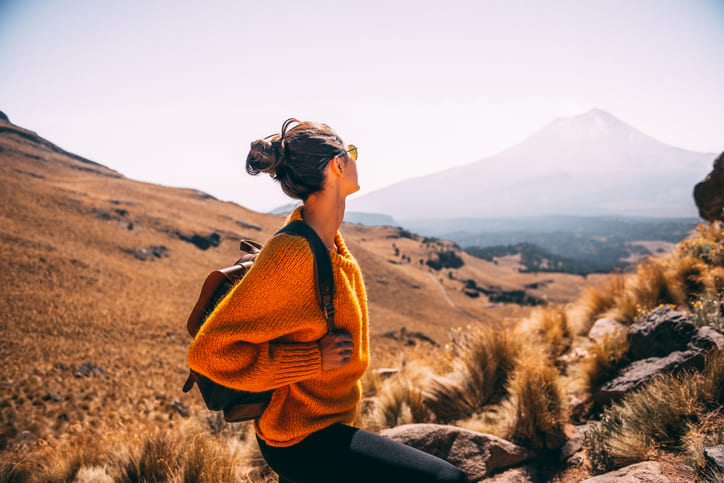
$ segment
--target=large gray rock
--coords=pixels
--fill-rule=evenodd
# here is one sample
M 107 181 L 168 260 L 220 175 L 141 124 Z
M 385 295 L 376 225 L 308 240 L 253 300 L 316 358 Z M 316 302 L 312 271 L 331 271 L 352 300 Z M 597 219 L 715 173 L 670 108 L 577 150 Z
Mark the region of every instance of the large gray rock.
M 649 461 L 628 466 L 615 471 L 584 480 L 582 483 L 669 483 L 671 480 L 662 473 L 661 465 L 657 462 Z
M 452 426 L 429 424 L 409 424 L 385 430 L 379 433 L 383 436 L 410 446 L 443 459 L 456 466 L 466 473 L 470 481 L 478 481 L 485 477 L 495 470 L 512 466 L 535 457 L 535 453 L 527 449 L 495 436 L 471 431 Z
M 697 327 L 682 314 L 667 306 L 662 306 L 653 310 L 641 320 L 631 325 L 628 334 L 628 338 L 630 345 L 629 354 L 632 360 L 643 359 L 653 357 L 663 357 L 675 351 L 684 351 L 697 331 Z
M 722 470 L 724 470 L 724 445 L 718 445 L 718 446 L 706 448 L 705 451 L 706 457 L 710 460 Z
M 687 351 L 676 351 L 664 357 L 654 357 L 636 361 L 622 369 L 617 377 L 601 386 L 596 393 L 596 401 L 600 404 L 620 398 L 626 393 L 636 389 L 652 381 L 663 374 L 674 373 L 683 369 L 695 368 L 702 369 L 705 361 L 704 352 L 700 350 L 689 350 Z
M 596 321 L 588 333 L 588 337 L 596 342 L 601 343 L 608 336 L 613 336 L 617 333 L 622 332 L 626 329 L 625 325 L 613 319 L 603 318 Z
M 719 220 L 724 221 L 724 153 L 722 153 L 716 159 L 712 170 L 704 180 L 696 185 L 694 189 L 693 195 L 701 217 L 706 220 L 711 222 Z

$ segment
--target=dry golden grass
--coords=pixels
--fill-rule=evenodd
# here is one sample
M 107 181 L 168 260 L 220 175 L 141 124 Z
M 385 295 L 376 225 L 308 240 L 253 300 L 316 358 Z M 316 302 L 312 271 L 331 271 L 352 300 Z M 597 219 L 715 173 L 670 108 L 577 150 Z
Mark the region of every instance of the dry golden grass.
M 425 403 L 423 388 L 427 385 L 427 381 L 430 376 L 427 368 L 407 365 L 402 371 L 383 382 L 378 393 L 375 398 L 373 407 L 370 417 L 367 422 L 367 429 L 375 431 L 404 424 L 430 422 L 434 418 Z
M 629 345 L 626 333 L 622 331 L 605 336 L 601 342 L 596 342 L 590 352 L 590 356 L 584 361 L 584 376 L 586 380 L 585 386 L 589 391 L 593 390 L 616 375 L 617 371 L 621 366 L 625 360 L 628 351 Z
M 577 335 L 586 335 L 596 320 L 614 307 L 616 300 L 625 290 L 625 276 L 621 273 L 616 273 L 603 280 L 600 285 L 587 287 L 584 292 L 579 303 L 582 312 L 581 323 L 576 329 Z
M 724 395 L 724 353 L 716 352 L 709 357 L 704 373 L 688 373 L 678 376 L 667 375 L 658 379 L 639 391 L 628 395 L 619 403 L 615 404 L 604 412 L 600 423 L 586 433 L 584 443 L 594 468 L 602 472 L 648 459 L 659 449 L 674 449 L 688 445 L 691 451 L 696 451 L 697 438 L 708 438 L 704 430 L 699 437 L 692 433 L 697 424 L 705 426 L 707 420 L 723 421 L 719 416 Z
M 537 346 L 545 351 L 553 361 L 570 348 L 571 340 L 571 331 L 569 327 L 568 316 L 566 308 L 561 306 L 549 305 L 535 309 L 528 318 L 522 320 L 517 326 L 513 337 L 524 340 L 529 344 Z
M 0 481 L 274 481 L 275 475 L 264 465 L 249 425 L 227 425 L 204 409 L 199 394 L 179 392 L 187 373 L 186 355 L 189 339 L 183 325 L 207 272 L 235 261 L 241 237 L 264 241 L 278 229 L 283 219 L 205 197 L 196 191 L 162 187 L 126 179 L 105 168 L 87 164 L 4 134 L 0 135 L 0 283 L 5 289 L 0 297 L 0 327 L 4 336 L 0 351 Z M 485 297 L 470 298 L 461 291 L 467 279 L 509 290 L 546 279 L 532 294 L 562 305 L 579 298 L 584 279 L 565 274 L 524 274 L 462 254 L 463 268 L 434 272 L 418 262 L 437 250 L 452 249 L 450 242 L 401 237 L 399 228 L 344 225 L 342 230 L 365 275 L 369 301 L 372 362 L 363 382 L 364 396 L 357 424 L 371 430 L 411 422 L 449 421 L 537 447 L 550 446 L 566 417 L 561 374 L 571 367 L 565 358 L 578 348 L 572 334 L 585 334 L 597 316 L 612 315 L 625 321 L 658 304 L 702 301 L 700 292 L 721 294 L 724 283 L 721 225 L 703 226 L 667 259 L 642 263 L 633 274 L 617 274 L 597 288 L 587 290 L 579 306 L 584 316 L 574 322 L 560 305 L 533 310 L 512 305 L 489 307 Z M 456 332 L 446 350 L 420 341 L 413 348 L 379 334 L 404 327 L 421 331 L 442 344 L 452 329 L 474 321 L 480 325 Z M 696 392 L 703 406 L 721 405 L 722 365 L 708 367 Z M 655 437 L 624 432 L 622 437 L 608 442 L 621 453 L 646 455 L 660 447 Z M 680 438 L 692 455 L 713 438 L 702 416 L 683 418 L 689 425 Z M 204 251 L 180 239 L 179 235 L 220 233 L 221 245 Z M 605 373 L 622 349 L 614 344 L 594 353 L 598 366 L 588 374 Z M 170 256 L 142 262 L 127 252 L 153 245 L 165 245 Z M 374 369 L 402 368 L 397 375 L 383 380 Z M 400 263 L 394 248 L 418 263 Z M 92 363 L 87 374 L 80 370 L 84 363 Z
M 508 329 L 495 330 L 488 328 L 474 328 L 462 333 L 458 332 L 458 337 L 453 341 L 452 352 L 457 356 L 446 375 L 433 377 L 425 391 L 425 402 L 437 419 L 442 423 L 468 418 L 489 404 L 499 402 L 505 394 L 505 387 L 519 349 L 519 344 Z
M 567 419 L 567 409 L 558 371 L 549 361 L 548 356 L 545 352 L 538 349 L 521 351 L 508 388 L 512 404 L 515 409 L 509 430 L 510 438 L 533 448 L 545 448 L 552 449 L 556 448 L 556 441 L 560 441 L 562 437 L 562 428 Z
M 27 453 L 17 451 L 0 463 L 0 481 L 49 482 L 81 481 L 152 482 L 217 482 L 268 481 L 271 475 L 259 453 L 253 437 L 253 430 L 248 425 L 239 433 L 232 436 L 227 434 L 213 434 L 197 423 L 187 422 L 179 426 L 166 429 L 150 428 L 142 432 L 120 431 L 89 439 L 85 434 L 77 434 L 68 449 L 61 452 L 46 443 L 37 444 Z
M 264 241 L 282 225 L 283 218 L 253 212 L 238 205 L 209 198 L 194 190 L 163 187 L 127 179 L 102 166 L 91 165 L 4 132 L 0 136 L 0 282 L 4 288 L 0 297 L 0 328 L 4 334 L 0 357 L 4 369 L 0 384 L 0 455 L 42 440 L 60 451 L 68 450 L 70 429 L 77 428 L 90 439 L 118 428 L 165 428 L 187 419 L 204 420 L 208 415 L 196 391 L 184 395 L 180 390 L 187 374 L 186 353 L 190 341 L 183 325 L 208 271 L 229 264 L 238 257 L 238 239 L 247 238 Z M 540 276 L 507 270 L 461 254 L 467 263 L 450 278 L 447 271 L 428 273 L 427 267 L 418 263 L 391 264 L 394 243 L 415 261 L 438 249 L 450 249 L 450 241 L 427 246 L 421 238 L 400 238 L 398 228 L 345 225 L 341 228 L 365 275 L 368 290 L 372 360 L 376 367 L 400 367 L 405 357 L 414 360 L 434 352 L 424 341 L 412 348 L 379 336 L 383 332 L 404 328 L 421 331 L 443 344 L 451 327 L 468 324 L 472 319 L 448 303 L 438 282 L 461 309 L 488 324 L 527 314 L 529 309 L 511 305 L 488 308 L 486 298 L 472 299 L 462 294 L 463 279 L 470 278 L 514 289 L 537 280 Z M 539 289 L 554 299 L 570 300 L 581 283 L 581 277 L 551 275 L 555 282 Z M 207 234 L 215 232 L 221 235 L 221 245 L 204 251 L 181 239 L 178 235 Z M 138 261 L 129 250 L 165 245 L 169 257 Z M 378 392 L 379 381 L 369 378 L 365 381 L 367 398 Z M 87 362 L 95 369 L 84 375 L 78 369 Z

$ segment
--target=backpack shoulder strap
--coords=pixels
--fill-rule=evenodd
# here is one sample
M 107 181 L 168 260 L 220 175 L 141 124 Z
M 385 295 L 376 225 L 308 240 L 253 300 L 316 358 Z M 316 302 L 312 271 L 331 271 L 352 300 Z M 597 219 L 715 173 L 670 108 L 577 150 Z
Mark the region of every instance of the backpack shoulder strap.
M 331 258 L 328 250 L 314 229 L 304 222 L 300 220 L 293 220 L 276 233 L 286 233 L 304 237 L 308 242 L 312 250 L 314 261 L 315 277 L 317 285 L 317 291 L 318 301 L 323 312 L 330 332 L 335 330 L 334 319 L 335 311 L 333 303 L 335 288 Z

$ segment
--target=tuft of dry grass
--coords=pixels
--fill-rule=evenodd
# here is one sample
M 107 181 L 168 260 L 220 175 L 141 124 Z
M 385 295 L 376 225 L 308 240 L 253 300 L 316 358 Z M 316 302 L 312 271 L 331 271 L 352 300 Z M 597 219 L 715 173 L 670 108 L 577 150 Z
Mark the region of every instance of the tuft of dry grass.
M 625 290 L 625 276 L 621 273 L 615 273 L 608 277 L 598 286 L 587 287 L 584 292 L 579 302 L 581 309 L 582 315 L 581 319 L 583 323 L 577 328 L 576 333 L 579 335 L 586 335 L 590 330 L 596 320 L 615 306 L 616 300 Z
M 595 344 L 590 352 L 590 357 L 586 359 L 583 365 L 583 374 L 586 381 L 586 388 L 591 391 L 604 382 L 611 379 L 615 375 L 617 370 L 623 365 L 629 348 L 629 343 L 625 331 L 619 331 L 613 334 L 606 335 L 602 341 Z
M 405 424 L 433 421 L 433 416 L 426 405 L 423 390 L 430 375 L 424 367 L 415 367 L 408 365 L 402 371 L 383 382 L 374 403 L 369 424 L 371 430 L 378 431 L 382 429 Z
M 508 389 L 511 403 L 515 409 L 514 416 L 510 428 L 510 436 L 514 440 L 535 448 L 543 448 L 554 449 L 562 444 L 562 428 L 567 419 L 567 409 L 559 374 L 556 368 L 549 362 L 546 354 L 539 350 L 529 350 L 522 352 L 518 359 Z
M 703 373 L 687 373 L 677 376 L 667 375 L 656 380 L 641 390 L 628 395 L 619 403 L 613 405 L 605 411 L 599 424 L 586 432 L 583 442 L 595 471 L 603 472 L 645 460 L 660 448 L 676 449 L 687 443 L 695 449 L 696 437 L 691 434 L 692 425 L 705 420 L 712 411 L 719 411 L 724 390 L 722 384 L 724 376 L 724 355 L 720 352 L 710 356 Z
M 580 304 L 582 308 L 582 323 L 577 332 L 582 335 L 588 332 L 597 318 L 607 316 L 630 325 L 642 313 L 650 310 L 662 304 L 672 304 L 677 305 L 685 302 L 685 293 L 681 286 L 681 281 L 676 274 L 667 269 L 665 264 L 657 260 L 649 259 L 637 265 L 636 270 L 633 274 L 626 275 L 618 274 L 613 275 L 599 287 L 591 287 L 587 289 L 581 299 Z
M 505 386 L 513 367 L 515 358 L 519 350 L 519 344 L 508 330 L 473 329 L 453 341 L 455 345 L 452 351 L 458 355 L 452 363 L 452 370 L 445 376 L 432 377 L 424 392 L 425 403 L 439 422 L 445 423 L 470 417 L 486 405 L 497 402 L 505 395 Z
M 265 481 L 271 472 L 266 466 L 248 429 L 234 437 L 215 435 L 201 429 L 200 425 L 190 422 L 179 427 L 162 430 L 150 430 L 111 435 L 104 439 L 93 439 L 81 435 L 70 447 L 61 451 L 43 442 L 27 454 L 20 454 L 0 466 L 0 482 L 65 482 L 69 481 L 164 482 L 209 482 Z
M 520 323 L 516 329 L 515 337 L 519 338 L 544 349 L 547 353 L 550 359 L 554 360 L 568 350 L 571 344 L 571 332 L 569 327 L 568 316 L 565 308 L 560 306 L 548 305 L 534 311 L 528 319 Z

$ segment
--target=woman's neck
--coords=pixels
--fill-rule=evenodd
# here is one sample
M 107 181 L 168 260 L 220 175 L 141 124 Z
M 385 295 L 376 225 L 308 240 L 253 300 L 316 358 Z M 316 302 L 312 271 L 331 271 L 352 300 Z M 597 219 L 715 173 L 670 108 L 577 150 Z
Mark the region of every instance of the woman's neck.
M 335 196 L 331 193 L 324 191 L 319 193 L 312 195 L 305 201 L 302 214 L 304 221 L 314 229 L 328 248 L 335 248 L 335 237 L 344 217 L 345 205 L 345 201 L 344 197 L 340 198 Z

